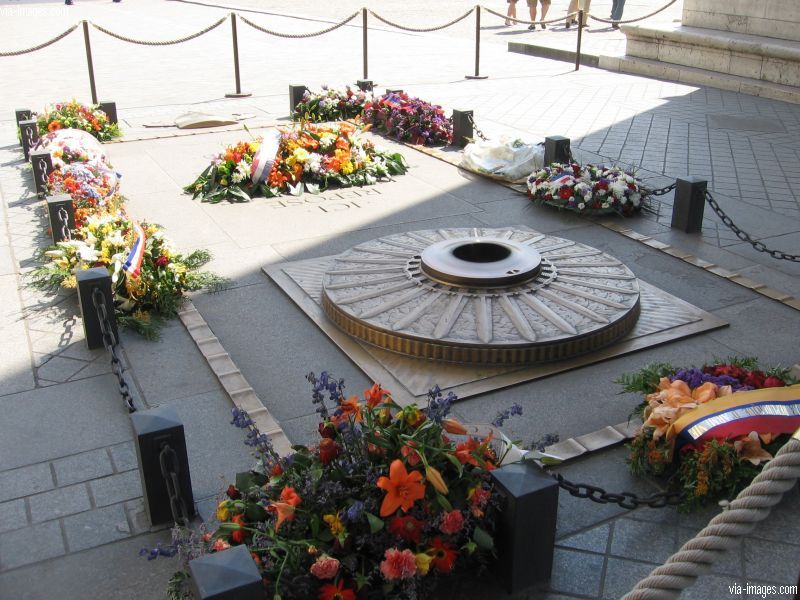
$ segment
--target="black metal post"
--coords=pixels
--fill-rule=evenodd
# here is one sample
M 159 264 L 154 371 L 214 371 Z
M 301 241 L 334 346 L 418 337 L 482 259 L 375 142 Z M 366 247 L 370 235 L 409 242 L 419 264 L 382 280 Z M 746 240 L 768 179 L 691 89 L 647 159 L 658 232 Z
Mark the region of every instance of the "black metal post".
M 93 296 L 94 289 L 98 289 L 102 292 L 108 320 L 115 340 L 119 340 L 113 300 L 111 276 L 106 267 L 97 267 L 84 270 L 78 270 L 76 274 L 79 302 L 88 349 L 94 349 L 104 347 L 103 335 L 101 331 L 100 320 L 94 305 Z
M 403 90 L 401 89 L 392 89 L 386 88 L 385 91 L 384 95 L 387 95 L 393 93 L 397 93 L 399 94 L 403 92 Z
M 361 90 L 365 92 L 372 92 L 373 88 L 373 81 L 366 79 L 357 80 L 357 87 Z
M 485 79 L 489 76 L 482 76 L 479 74 L 480 64 L 480 23 L 481 9 L 480 5 L 475 5 L 476 17 L 475 46 L 475 71 L 474 75 L 466 75 L 466 79 Z
M 33 177 L 37 195 L 41 196 L 46 194 L 48 188 L 49 178 L 49 174 L 53 171 L 52 156 L 48 150 L 38 150 L 30 153 L 30 160 L 32 167 Z
M 136 440 L 136 450 L 146 511 L 152 525 L 171 523 L 174 519 L 168 485 L 162 473 L 161 451 L 174 452 L 174 464 L 176 476 L 176 491 L 185 508 L 187 518 L 196 515 L 183 424 L 174 409 L 168 406 L 159 407 L 130 414 Z
M 309 89 L 304 85 L 289 85 L 290 107 L 290 118 L 293 113 L 296 107 L 302 100 L 304 95 Z
M 495 563 L 496 574 L 510 595 L 550 577 L 552 568 L 558 505 L 558 482 L 530 460 L 504 466 L 492 472 L 492 478 L 496 488 L 503 498 L 504 505 L 498 519 L 495 539 L 499 558 Z
M 362 42 L 363 64 L 363 78 L 364 80 L 368 79 L 368 16 L 367 9 L 365 6 L 362 10 Z
M 571 160 L 570 139 L 562 136 L 545 137 L 544 165 L 547 166 L 553 163 L 567 163 Z
M 671 228 L 676 228 L 688 233 L 696 233 L 701 231 L 705 204 L 706 200 L 707 180 L 693 176 L 684 177 L 677 179 L 672 213 Z
M 20 128 L 20 121 L 30 120 L 33 115 L 33 111 L 29 109 L 15 109 L 15 117 L 17 128 Z M 22 145 L 22 140 L 20 136 L 20 145 Z
M 578 24 L 577 41 L 576 56 L 575 71 L 579 70 L 581 57 L 582 32 L 584 24 L 584 12 L 582 8 L 578 12 Z
M 199 600 L 261 600 L 264 596 L 264 592 L 262 578 L 258 568 L 245 545 L 238 545 L 223 551 L 207 554 L 194 559 L 189 562 L 190 580 L 193 596 Z
M 90 39 L 89 32 L 88 21 L 84 20 L 82 21 L 86 53 L 88 72 L 91 92 L 92 104 L 98 104 L 98 100 L 96 88 Z
M 233 46 L 233 56 L 235 80 L 235 92 L 225 94 L 225 96 L 231 98 L 246 97 L 251 96 L 251 93 L 246 92 L 242 92 L 241 85 L 240 73 L 237 26 L 237 17 L 235 13 L 231 13 L 232 40 Z
M 465 147 L 472 139 L 474 135 L 472 118 L 473 114 L 472 110 L 465 111 L 457 110 L 453 110 L 452 118 L 453 128 L 453 145 L 459 147 Z
M 103 101 L 99 103 L 99 109 L 104 112 L 107 116 L 110 124 L 114 124 L 118 123 L 118 119 L 116 103 L 112 101 Z
M 47 196 L 46 201 L 52 239 L 54 244 L 66 239 L 70 239 L 70 232 L 75 229 L 74 209 L 74 205 L 70 196 L 66 194 L 60 194 L 53 196 Z M 87 299 L 88 302 L 87 307 L 92 307 L 91 299 Z
M 29 160 L 31 151 L 38 141 L 39 137 L 37 121 L 33 119 L 19 121 L 20 137 L 25 160 Z

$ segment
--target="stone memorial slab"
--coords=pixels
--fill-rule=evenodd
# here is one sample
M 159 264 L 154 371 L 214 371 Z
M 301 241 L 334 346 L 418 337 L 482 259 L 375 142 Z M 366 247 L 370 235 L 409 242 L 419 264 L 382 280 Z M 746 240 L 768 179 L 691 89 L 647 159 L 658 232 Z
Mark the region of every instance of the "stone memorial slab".
M 572 369 L 683 337 L 725 326 L 726 322 L 705 311 L 643 281 L 638 280 L 640 316 L 628 333 L 602 348 L 561 360 L 535 361 L 523 365 L 473 364 L 468 365 L 407 356 L 384 349 L 350 336 L 332 322 L 326 315 L 323 288 L 330 285 L 330 273 L 339 273 L 353 258 L 346 252 L 340 255 L 265 266 L 264 270 L 297 304 L 368 376 L 393 390 L 395 400 L 402 404 L 423 401 L 429 389 L 437 384 L 444 390 L 451 390 L 463 398 Z M 553 288 L 572 288 L 582 295 L 581 301 L 567 300 L 568 307 L 579 312 L 581 317 L 596 318 L 591 302 L 598 302 L 591 288 L 575 282 L 587 270 L 572 263 L 573 259 L 566 257 L 561 264 L 558 278 L 541 283 L 545 296 L 553 296 Z M 561 261 L 576 248 L 582 256 L 590 252 L 567 239 L 553 245 L 545 235 L 528 228 L 476 228 L 473 235 L 497 239 L 523 235 L 547 245 L 540 249 L 543 256 L 558 256 Z M 551 311 L 536 307 L 535 302 L 516 297 L 512 302 L 505 298 L 497 301 L 513 323 L 529 319 L 538 333 L 545 326 L 562 322 L 551 313 L 566 314 L 563 305 Z M 599 282 L 595 276 L 585 279 L 597 291 L 617 293 L 614 282 L 625 282 L 628 274 L 609 272 L 610 282 Z M 594 260 L 599 270 L 608 271 L 624 268 L 620 263 L 612 265 L 605 256 L 589 257 L 587 264 Z M 376 259 L 365 252 L 366 260 L 390 261 L 376 267 L 386 270 L 398 267 L 392 262 L 402 258 Z M 435 232 L 413 232 L 408 235 L 435 242 Z M 601 294 L 599 300 L 607 305 L 627 305 L 625 300 L 607 298 Z M 386 241 L 394 243 L 396 251 L 402 251 L 401 242 L 392 237 L 373 241 L 386 245 Z M 528 315 L 528 306 L 550 323 L 536 324 L 537 315 Z M 384 285 L 402 285 L 397 281 L 389 281 L 394 274 L 386 272 L 381 276 L 388 279 Z M 471 319 L 468 309 L 452 319 Z M 502 327 L 502 316 L 494 315 L 491 322 Z M 453 236 L 457 230 L 441 231 L 441 237 Z M 420 277 L 410 265 L 409 275 L 413 280 Z M 483 302 L 484 298 L 463 300 L 460 305 L 474 301 Z M 356 247 L 362 251 L 369 250 L 370 243 Z M 376 296 L 362 295 L 365 300 L 374 301 Z M 409 318 L 398 315 L 404 327 Z M 375 341 L 378 337 L 365 335 L 364 340 Z M 578 320 L 576 329 L 582 333 L 582 321 Z M 399 300 L 407 289 L 395 293 Z M 365 306 L 362 315 L 371 314 Z M 441 332 L 434 331 L 435 337 L 442 337 Z M 377 265 L 362 265 L 373 268 Z

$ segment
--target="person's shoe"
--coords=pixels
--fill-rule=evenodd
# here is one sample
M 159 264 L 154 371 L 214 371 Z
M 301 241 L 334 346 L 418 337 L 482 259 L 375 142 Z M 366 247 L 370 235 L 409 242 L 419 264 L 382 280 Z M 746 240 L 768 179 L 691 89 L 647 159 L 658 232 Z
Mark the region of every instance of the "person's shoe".
M 568 20 L 565 24 L 565 28 L 568 29 L 570 28 L 571 24 L 570 20 L 569 22 Z
M 619 29 L 619 24 L 617 23 L 613 23 L 612 26 L 613 29 Z
M 73 0 L 65 0 L 65 5 L 73 5 Z
M 536 29 L 535 24 L 532 24 L 528 26 L 528 30 L 533 31 Z
M 510 24 L 512 24 L 510 20 L 506 20 L 504 24 L 507 27 L 512 25 Z
M 541 29 L 543 30 L 547 29 L 546 25 L 543 23 L 541 23 Z

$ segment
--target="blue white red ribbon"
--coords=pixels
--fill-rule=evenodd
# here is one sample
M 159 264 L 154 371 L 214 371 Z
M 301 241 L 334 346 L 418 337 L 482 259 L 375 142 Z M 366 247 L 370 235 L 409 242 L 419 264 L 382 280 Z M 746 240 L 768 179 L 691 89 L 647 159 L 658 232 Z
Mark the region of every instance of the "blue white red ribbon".
M 146 242 L 146 238 L 144 230 L 138 222 L 133 222 L 132 226 L 136 236 L 134 243 L 128 256 L 123 264 L 123 268 L 130 277 L 136 279 L 140 274 L 143 261 Z

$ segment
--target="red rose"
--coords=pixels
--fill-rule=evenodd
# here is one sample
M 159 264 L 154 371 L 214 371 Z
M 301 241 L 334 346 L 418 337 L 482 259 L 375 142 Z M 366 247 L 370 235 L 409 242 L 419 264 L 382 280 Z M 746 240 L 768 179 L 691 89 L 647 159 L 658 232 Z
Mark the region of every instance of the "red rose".
M 242 496 L 239 490 L 233 485 L 229 485 L 229 486 L 226 492 L 227 496 L 232 500 L 236 500 L 241 498 Z
M 318 427 L 318 431 L 323 438 L 329 438 L 333 439 L 336 435 L 336 430 L 335 426 L 331 423 L 320 423 Z
M 762 387 L 766 388 L 775 387 L 783 387 L 787 384 L 782 380 L 775 376 L 770 376 L 765 379 Z
M 766 376 L 762 371 L 757 370 L 748 372 L 742 382 L 745 385 L 750 386 L 756 389 L 759 389 L 763 387 L 765 382 Z
M 456 534 L 463 528 L 464 520 L 461 511 L 457 510 L 453 510 L 448 512 L 444 513 L 440 526 L 440 530 L 444 533 L 450 535 Z
M 573 195 L 573 189 L 568 186 L 564 186 L 560 188 L 559 193 L 559 197 L 564 200 L 569 200 Z
M 330 438 L 323 438 L 320 443 L 319 448 L 319 456 L 320 460 L 323 464 L 327 464 L 333 460 L 338 454 L 339 449 L 338 446 L 334 440 Z
M 166 256 L 162 255 L 155 260 L 155 265 L 158 267 L 164 267 L 169 263 L 169 259 Z
M 235 542 L 239 544 L 245 543 L 248 534 L 249 533 L 242 529 L 238 529 L 231 534 L 231 539 Z M 232 517 L 232 522 L 242 527 L 246 526 L 244 515 L 240 514 Z
M 280 464 L 275 464 L 272 468 L 270 474 L 271 476 L 276 477 L 284 473 L 283 468 Z

